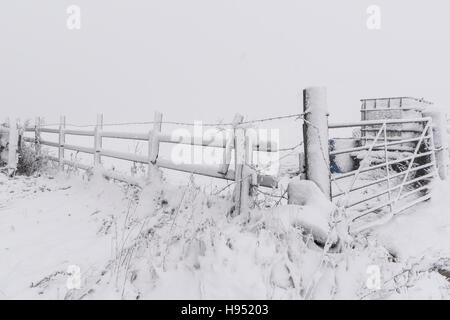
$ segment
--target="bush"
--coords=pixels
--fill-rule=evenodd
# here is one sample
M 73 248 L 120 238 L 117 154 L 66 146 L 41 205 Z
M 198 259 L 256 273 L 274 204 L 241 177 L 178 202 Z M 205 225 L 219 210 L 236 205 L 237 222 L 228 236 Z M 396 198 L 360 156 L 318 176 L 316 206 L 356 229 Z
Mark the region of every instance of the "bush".
M 1 133 L 0 134 L 0 167 L 6 166 L 7 153 L 6 148 L 8 141 L 8 139 L 7 134 Z M 0 126 L 2 125 L 0 122 Z
M 43 157 L 36 154 L 36 152 L 33 145 L 24 144 L 22 143 L 19 149 L 19 154 L 17 168 L 16 173 L 29 176 L 37 172 L 42 168 L 43 164 Z

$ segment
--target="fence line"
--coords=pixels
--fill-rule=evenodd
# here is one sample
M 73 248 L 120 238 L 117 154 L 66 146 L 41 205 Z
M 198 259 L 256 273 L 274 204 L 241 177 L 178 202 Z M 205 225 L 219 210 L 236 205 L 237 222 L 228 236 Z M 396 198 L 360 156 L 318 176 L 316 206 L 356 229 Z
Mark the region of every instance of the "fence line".
M 98 115 L 96 123 L 83 125 L 67 123 L 65 117 L 61 117 L 58 124 L 43 124 L 42 118 L 36 118 L 35 125 L 24 128 L 24 132 L 33 132 L 35 137 L 23 137 L 23 141 L 34 144 L 37 155 L 41 153 L 41 146 L 58 148 L 58 156 L 49 156 L 48 159 L 57 163 L 62 168 L 67 165 L 85 170 L 100 172 L 104 177 L 136 185 L 143 186 L 142 180 L 115 172 L 106 170 L 101 166 L 103 157 L 118 159 L 148 165 L 148 179 L 152 179 L 151 173 L 155 166 L 168 169 L 232 181 L 219 192 L 233 185 L 235 189 L 234 195 L 235 207 L 234 214 L 248 214 L 248 203 L 253 189 L 259 186 L 272 188 L 277 186 L 277 177 L 263 174 L 264 168 L 257 168 L 252 165 L 253 152 L 287 152 L 278 161 L 298 151 L 299 147 L 304 146 L 305 172 L 299 162 L 300 174 L 316 183 L 325 195 L 329 195 L 330 199 L 344 197 L 339 203 L 345 209 L 354 209 L 361 205 L 365 205 L 371 200 L 387 195 L 389 200 L 380 202 L 377 206 L 353 212 L 350 217 L 354 221 L 388 206 L 391 216 L 430 198 L 428 193 L 401 207 L 395 206 L 400 200 L 419 193 L 428 191 L 429 187 L 424 181 L 428 181 L 438 175 L 445 180 L 448 161 L 443 155 L 448 147 L 441 139 L 442 128 L 438 123 L 436 114 L 414 119 L 396 119 L 366 120 L 354 122 L 328 123 L 328 115 L 325 88 L 309 88 L 304 90 L 304 98 L 303 111 L 299 113 L 246 121 L 237 113 L 231 123 L 201 123 L 202 126 L 230 127 L 232 131 L 225 137 L 222 132 L 208 139 L 202 136 L 177 137 L 162 131 L 162 124 L 194 126 L 200 123 L 164 121 L 162 114 L 156 112 L 153 121 L 104 123 L 102 115 Z M 273 141 L 254 141 L 246 136 L 246 125 L 284 119 L 302 120 L 304 142 L 282 149 Z M 220 148 L 224 150 L 224 160 L 220 167 L 192 164 L 179 164 L 159 156 L 161 143 Z M 329 151 L 329 130 L 353 127 L 359 128 L 366 133 L 359 141 L 366 144 Z M 143 141 L 148 143 L 148 155 L 142 155 L 105 149 L 102 143 L 104 138 Z M 359 153 L 366 152 L 357 169 L 340 175 L 332 175 L 330 171 L 330 157 Z M 88 165 L 64 158 L 65 149 L 94 155 L 93 165 Z M 153 125 L 152 129 L 144 133 L 122 132 L 104 129 L 109 126 L 142 125 Z M 369 193 L 363 198 L 350 202 L 349 194 L 387 182 L 387 187 L 380 191 Z M 359 185 L 355 183 L 359 178 L 360 174 L 381 169 L 386 171 L 386 176 Z M 93 146 L 79 146 L 66 143 L 66 135 L 94 137 Z M 394 131 L 420 134 L 420 137 L 387 137 L 387 131 Z M 368 157 L 378 151 L 384 153 L 384 162 L 372 164 Z M 391 160 L 388 155 L 394 150 L 412 151 L 412 154 Z M 0 132 L 10 131 L 10 139 L 14 139 L 14 132 L 18 127 L 10 124 L 8 128 L 0 127 Z M 41 137 L 42 133 L 58 135 L 58 142 L 49 141 Z M 336 182 L 351 178 L 351 184 L 342 190 Z M 402 126 L 411 123 L 425 125 L 420 131 Z M 399 167 L 407 165 L 406 170 L 394 173 L 390 172 L 393 167 Z M 338 193 L 332 193 L 332 182 L 340 188 Z M 234 153 L 234 168 L 229 167 Z M 391 185 L 396 179 L 400 179 L 402 183 Z M 11 156 L 10 168 L 14 167 L 14 160 Z M 406 186 L 413 186 L 413 190 L 404 190 Z M 414 146 L 403 150 L 405 144 Z M 10 148 L 14 149 L 14 144 L 10 142 Z M 387 129 L 390 125 L 398 127 Z
M 209 139 L 194 136 L 184 137 L 177 137 L 161 131 L 162 124 L 178 124 L 189 125 L 191 124 L 169 121 L 163 121 L 162 114 L 156 112 L 154 121 L 138 122 L 132 124 L 153 124 L 153 128 L 146 133 L 106 131 L 104 127 L 108 125 L 124 125 L 132 123 L 124 123 L 104 124 L 102 115 L 98 115 L 96 125 L 91 129 L 69 129 L 65 117 L 61 117 L 57 128 L 50 128 L 42 123 L 42 119 L 36 118 L 34 126 L 24 127 L 24 132 L 34 132 L 34 137 L 23 137 L 23 141 L 35 144 L 37 151 L 42 146 L 58 148 L 58 157 L 49 156 L 48 159 L 57 163 L 62 168 L 66 165 L 85 170 L 100 172 L 104 177 L 142 186 L 138 179 L 105 170 L 101 167 L 102 157 L 113 158 L 138 163 L 147 164 L 149 176 L 152 171 L 153 166 L 227 180 L 232 180 L 235 187 L 235 214 L 248 212 L 248 197 L 252 188 L 258 186 L 273 188 L 277 186 L 277 177 L 264 174 L 251 166 L 253 151 L 272 152 L 295 150 L 299 145 L 282 149 L 273 141 L 253 141 L 245 135 L 245 124 L 301 117 L 301 114 L 287 115 L 261 119 L 244 121 L 242 115 L 236 115 L 234 121 L 229 124 L 201 124 L 205 125 L 233 125 L 232 135 L 225 136 L 219 133 Z M 194 146 L 212 147 L 224 149 L 224 162 L 220 168 L 204 165 L 176 163 L 169 159 L 159 157 L 160 143 L 182 144 Z M 103 148 L 102 143 L 102 138 L 135 140 L 148 142 L 148 155 L 146 156 L 125 152 L 114 151 Z M 64 158 L 65 149 L 94 155 L 93 165 L 83 164 Z M 66 135 L 93 137 L 95 142 L 92 147 L 74 145 L 66 143 Z M 58 142 L 49 141 L 41 138 L 42 133 L 58 135 Z M 234 150 L 234 169 L 230 169 L 231 156 Z M 92 127 L 92 125 L 77 125 L 77 127 L 84 128 Z
M 153 134 L 153 130 L 146 134 L 142 134 L 122 132 L 111 132 L 113 131 L 104 132 L 100 129 L 91 131 L 82 131 L 65 129 L 62 125 L 60 129 L 42 128 L 38 132 L 58 134 L 61 138 L 67 135 L 77 135 L 97 137 L 94 147 L 85 147 L 66 144 L 63 138 L 58 143 L 40 139 L 40 145 L 44 145 L 91 154 L 96 154 L 103 156 L 140 163 L 147 163 L 156 161 L 159 167 L 200 174 L 217 178 L 232 179 L 231 174 L 223 173 L 223 174 L 206 169 L 202 166 L 190 164 L 176 164 L 169 160 L 163 159 L 155 159 L 158 157 L 159 143 L 163 142 L 170 143 L 178 143 L 190 145 L 215 147 L 218 148 L 227 148 L 227 140 L 221 140 L 216 137 L 212 142 L 198 137 L 182 138 L 176 138 L 164 133 L 160 132 Z M 112 138 L 148 141 L 151 141 L 152 153 L 149 157 L 134 154 L 103 149 L 99 144 L 102 138 Z M 270 143 L 254 144 L 251 146 L 254 151 L 277 152 L 278 148 L 277 144 L 272 141 Z M 263 186 L 271 187 L 274 183 L 267 183 L 271 180 L 263 176 L 261 180 Z M 26 127 L 25 132 L 35 132 L 36 128 L 30 127 Z M 34 138 L 24 137 L 25 142 L 35 142 Z M 232 144 L 230 149 L 235 148 Z M 102 126 L 99 123 L 98 127 Z

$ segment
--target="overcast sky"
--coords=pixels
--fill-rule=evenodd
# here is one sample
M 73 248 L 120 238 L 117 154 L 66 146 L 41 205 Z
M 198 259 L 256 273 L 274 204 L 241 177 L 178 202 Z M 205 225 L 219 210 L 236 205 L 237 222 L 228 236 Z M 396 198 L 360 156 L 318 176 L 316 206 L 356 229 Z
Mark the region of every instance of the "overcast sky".
M 450 106 L 450 46 L 448 37 L 450 28 L 450 3 L 445 0 L 418 1 L 404 0 L 387 1 L 341 0 L 139 0 L 39 0 L 2 0 L 0 4 L 0 108 L 2 117 L 15 114 L 22 116 L 45 116 L 49 122 L 56 120 L 60 114 L 66 115 L 70 122 L 94 122 L 96 112 L 103 112 L 108 121 L 143 121 L 152 119 L 154 110 L 163 111 L 165 120 L 231 120 L 235 112 L 240 112 L 249 118 L 263 117 L 298 112 L 301 106 L 301 89 L 313 85 L 326 85 L 329 92 L 329 110 L 333 121 L 359 118 L 359 98 L 406 95 L 426 98 L 444 106 Z M 366 26 L 366 9 L 372 3 L 381 7 L 381 30 L 368 30 Z M 81 8 L 81 30 L 68 30 L 66 8 L 73 3 Z

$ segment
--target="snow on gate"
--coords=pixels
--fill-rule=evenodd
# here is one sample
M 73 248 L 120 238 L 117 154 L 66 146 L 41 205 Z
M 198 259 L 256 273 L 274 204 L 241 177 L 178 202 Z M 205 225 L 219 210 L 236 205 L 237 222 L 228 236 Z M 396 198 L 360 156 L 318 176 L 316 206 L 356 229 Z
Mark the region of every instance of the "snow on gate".
M 334 150 L 330 151 L 330 156 L 349 155 L 356 164 L 355 170 L 344 173 L 334 173 L 331 178 L 332 190 L 332 199 L 347 211 L 347 215 L 351 221 L 351 233 L 357 233 L 366 229 L 386 222 L 394 216 L 415 205 L 429 199 L 430 180 L 438 175 L 436 164 L 432 125 L 432 119 L 427 117 L 411 119 L 369 120 L 351 123 L 330 124 L 328 129 L 357 128 L 355 129 L 369 128 L 374 133 L 370 137 L 366 136 L 356 140 L 357 146 L 349 148 Z M 392 137 L 388 133 L 394 131 L 403 131 L 409 131 L 409 137 Z

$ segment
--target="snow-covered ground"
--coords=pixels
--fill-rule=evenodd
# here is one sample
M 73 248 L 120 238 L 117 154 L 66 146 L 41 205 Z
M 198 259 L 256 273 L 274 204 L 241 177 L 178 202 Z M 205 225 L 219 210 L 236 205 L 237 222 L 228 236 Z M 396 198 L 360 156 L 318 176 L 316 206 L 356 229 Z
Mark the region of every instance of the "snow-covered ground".
M 420 205 L 367 234 L 362 234 L 347 242 L 339 250 L 333 249 L 326 252 L 314 243 L 309 232 L 294 222 L 298 207 L 287 205 L 267 208 L 263 205 L 252 210 L 248 222 L 243 216 L 232 218 L 226 216 L 232 205 L 231 193 L 218 196 L 192 178 L 177 186 L 168 182 L 160 172 L 155 174 L 151 183 L 141 190 L 94 176 L 89 179 L 81 173 L 57 173 L 50 170 L 39 177 L 0 177 L 0 299 L 24 298 L 53 299 L 105 299 L 114 298 L 137 299 L 171 298 L 214 299 L 396 299 L 401 298 L 450 299 L 450 284 L 443 274 L 450 268 L 450 216 L 448 212 L 450 183 L 436 182 L 431 201 Z

